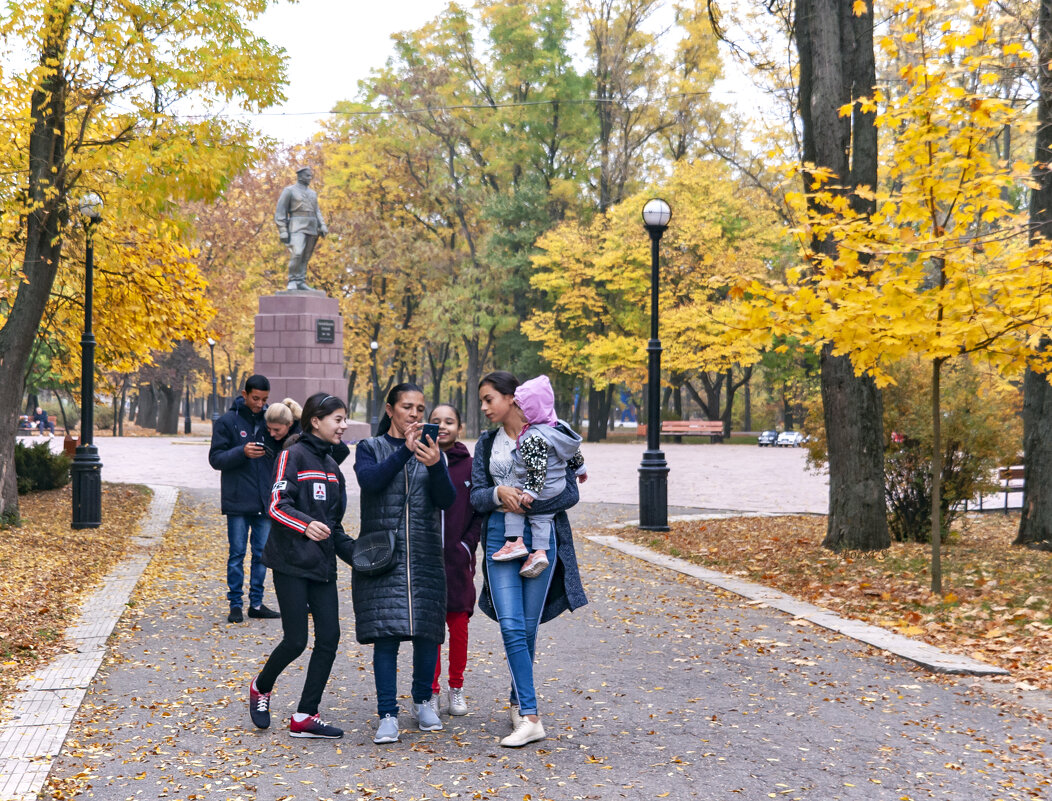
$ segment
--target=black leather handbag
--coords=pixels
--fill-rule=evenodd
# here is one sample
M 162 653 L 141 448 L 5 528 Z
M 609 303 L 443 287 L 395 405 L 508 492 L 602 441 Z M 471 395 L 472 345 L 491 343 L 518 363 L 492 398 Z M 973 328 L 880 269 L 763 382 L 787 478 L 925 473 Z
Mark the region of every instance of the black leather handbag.
M 351 562 L 353 570 L 365 575 L 373 576 L 382 574 L 389 571 L 394 566 L 395 548 L 395 537 L 394 532 L 389 530 L 373 532 L 359 536 L 355 543 Z
M 351 563 L 353 569 L 364 575 L 373 576 L 380 575 L 392 569 L 395 563 L 395 530 L 369 532 L 359 536 L 355 542 Z M 409 466 L 403 469 L 405 480 L 405 501 L 397 529 L 401 531 L 407 520 L 409 501 Z

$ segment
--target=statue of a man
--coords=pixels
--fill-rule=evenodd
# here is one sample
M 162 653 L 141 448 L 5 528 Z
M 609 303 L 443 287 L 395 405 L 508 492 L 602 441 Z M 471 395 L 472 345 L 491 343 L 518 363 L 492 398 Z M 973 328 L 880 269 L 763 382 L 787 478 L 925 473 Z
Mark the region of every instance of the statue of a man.
M 286 244 L 290 253 L 287 290 L 311 290 L 306 281 L 306 269 L 319 236 L 323 237 L 329 232 L 320 213 L 317 195 L 309 186 L 313 176 L 311 168 L 304 166 L 297 170 L 297 182 L 285 188 L 280 195 L 275 212 L 275 219 L 281 241 Z

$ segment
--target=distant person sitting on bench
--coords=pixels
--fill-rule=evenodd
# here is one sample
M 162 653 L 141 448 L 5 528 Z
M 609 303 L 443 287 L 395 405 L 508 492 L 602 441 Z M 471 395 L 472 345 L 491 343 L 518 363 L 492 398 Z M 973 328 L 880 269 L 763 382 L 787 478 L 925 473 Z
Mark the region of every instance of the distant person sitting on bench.
M 38 405 L 35 410 L 34 416 L 30 419 L 36 424 L 37 429 L 48 436 L 53 436 L 55 430 L 55 426 L 50 420 L 48 414 L 41 409 Z

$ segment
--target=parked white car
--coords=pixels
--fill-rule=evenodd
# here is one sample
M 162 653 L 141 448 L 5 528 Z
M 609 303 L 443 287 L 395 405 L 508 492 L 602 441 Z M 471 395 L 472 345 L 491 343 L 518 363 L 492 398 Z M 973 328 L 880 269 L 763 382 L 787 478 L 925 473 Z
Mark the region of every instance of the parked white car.
M 802 432 L 796 431 L 786 431 L 779 434 L 776 445 L 780 447 L 799 447 L 803 445 L 806 439 Z

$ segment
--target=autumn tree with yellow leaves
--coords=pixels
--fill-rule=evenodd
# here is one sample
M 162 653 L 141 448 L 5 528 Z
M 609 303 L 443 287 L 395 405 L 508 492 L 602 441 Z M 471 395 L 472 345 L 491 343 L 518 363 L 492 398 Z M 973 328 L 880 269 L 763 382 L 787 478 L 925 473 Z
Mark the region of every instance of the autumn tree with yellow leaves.
M 744 278 L 764 282 L 774 263 L 785 256 L 777 218 L 759 198 L 759 191 L 741 188 L 721 162 L 700 160 L 678 163 L 669 181 L 658 190 L 673 208 L 675 223 L 663 235 L 664 262 L 660 288 L 661 324 L 667 346 L 663 363 L 670 372 L 690 376 L 707 371 L 719 375 L 735 367 L 748 368 L 762 357 L 758 340 L 732 333 L 728 326 L 734 324 L 736 300 L 729 291 Z M 523 331 L 543 345 L 542 354 L 556 370 L 588 381 L 602 389 L 615 384 L 641 385 L 645 379 L 651 249 L 639 215 L 649 191 L 631 196 L 589 222 L 568 221 L 539 238 L 532 284 L 547 295 L 551 308 L 534 312 L 523 324 Z
M 0 247 L 8 264 L 0 279 L 0 516 L 17 516 L 17 498 L 13 462 L 14 438 L 27 358 L 56 284 L 64 292 L 75 292 L 76 248 L 83 239 L 76 221 L 76 198 L 90 190 L 104 196 L 107 221 L 95 232 L 100 270 L 113 270 L 112 282 L 100 271 L 99 325 L 127 333 L 100 356 L 139 358 L 138 346 L 151 337 L 166 340 L 197 332 L 194 264 L 184 249 L 181 225 L 166 219 L 177 200 L 215 196 L 230 175 L 245 165 L 251 153 L 251 132 L 216 120 L 209 112 L 217 104 L 232 103 L 253 111 L 279 100 L 283 71 L 278 51 L 252 33 L 246 23 L 265 9 L 267 0 L 229 0 L 203 5 L 185 0 L 146 0 L 86 2 L 82 0 L 28 0 L 9 4 L 0 23 L 0 36 L 9 50 L 0 84 L 0 111 L 13 135 L 0 150 L 1 169 L 8 179 L 0 190 Z M 174 112 L 191 98 L 202 116 L 180 117 Z M 71 293 L 70 310 L 78 303 Z
M 1034 358 L 1034 346 L 1052 321 L 1048 265 L 1051 254 L 1046 242 L 1028 243 L 1026 215 L 1015 205 L 1016 190 L 1028 182 L 1029 164 L 999 160 L 995 140 L 1007 126 L 1022 123 L 1021 111 L 986 88 L 997 82 L 1003 51 L 990 45 L 996 31 L 989 5 L 981 0 L 956 9 L 916 0 L 897 5 L 893 32 L 880 43 L 890 57 L 907 45 L 911 52 L 900 68 L 902 90 L 889 97 L 884 91 L 845 105 L 840 113 L 873 112 L 887 145 L 879 190 L 861 187 L 846 193 L 829 171 L 809 167 L 808 191 L 796 197 L 807 241 L 836 242 L 835 248 L 806 248 L 807 262 L 791 274 L 791 286 L 756 308 L 755 326 L 770 327 L 778 333 L 805 332 L 805 341 L 829 348 L 834 355 L 850 358 L 856 372 L 872 376 L 879 383 L 889 380 L 887 365 L 917 354 L 930 365 L 932 445 L 932 591 L 941 593 L 940 520 L 942 466 L 940 384 L 944 364 L 964 355 L 987 362 L 1006 374 L 1018 374 Z

